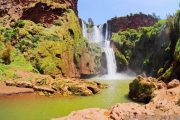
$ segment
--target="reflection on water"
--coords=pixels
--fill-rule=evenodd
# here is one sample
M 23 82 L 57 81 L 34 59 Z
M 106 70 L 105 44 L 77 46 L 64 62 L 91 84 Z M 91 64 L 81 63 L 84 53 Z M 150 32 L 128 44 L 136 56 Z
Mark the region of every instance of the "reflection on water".
M 106 81 L 99 81 L 101 82 L 109 84 L 109 88 L 104 90 L 100 93 L 96 95 L 87 97 L 63 97 L 59 96 L 53 97 L 40 97 L 36 95 L 30 94 L 32 95 L 24 95 L 12 96 L 0 98 L 0 115 L 1 120 L 12 120 L 10 119 L 17 120 L 48 120 L 55 117 L 65 116 L 66 115 L 73 111 L 88 108 L 98 108 L 96 107 L 103 108 L 108 108 L 115 104 L 115 103 L 122 102 L 127 102 L 131 101 L 127 99 L 128 87 L 130 80 L 111 80 Z

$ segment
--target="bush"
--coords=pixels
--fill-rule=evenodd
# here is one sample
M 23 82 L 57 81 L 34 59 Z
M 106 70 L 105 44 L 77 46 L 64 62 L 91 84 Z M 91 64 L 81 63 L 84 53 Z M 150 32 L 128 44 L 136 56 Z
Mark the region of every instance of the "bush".
M 3 50 L 2 57 L 3 63 L 6 64 L 6 65 L 11 63 L 11 54 L 12 46 L 9 44 L 11 43 L 7 44 L 5 49 Z
M 54 23 L 54 25 L 58 26 L 62 26 L 62 24 L 63 24 L 61 20 L 55 20 Z
M 174 54 L 175 60 L 178 62 L 180 62 L 180 38 L 176 44 L 176 46 Z

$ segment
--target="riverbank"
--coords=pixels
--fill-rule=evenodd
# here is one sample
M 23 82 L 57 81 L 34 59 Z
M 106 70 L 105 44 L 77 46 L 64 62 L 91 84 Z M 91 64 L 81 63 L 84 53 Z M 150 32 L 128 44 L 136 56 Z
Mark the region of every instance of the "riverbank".
M 106 89 L 101 90 L 100 92 L 95 95 L 87 96 L 65 96 L 59 95 L 45 96 L 41 96 L 35 93 L 25 94 L 21 94 L 8 96 L 4 96 L 0 97 L 0 115 L 2 120 L 8 120 L 14 118 L 18 119 L 19 120 L 35 120 L 33 119 L 40 120 L 49 120 L 53 118 L 63 117 L 68 115 L 69 114 L 73 111 L 74 111 L 91 108 L 99 108 L 103 109 L 108 108 L 117 103 L 126 103 L 131 102 L 131 100 L 127 98 L 128 88 L 129 83 L 133 81 L 131 80 L 94 80 L 92 81 L 97 81 L 108 85 L 108 88 Z
M 137 119 L 142 120 L 146 119 L 151 120 L 157 119 L 159 120 L 163 119 L 172 120 L 179 120 L 180 118 L 180 85 L 178 81 L 177 80 L 173 80 L 172 82 L 167 84 L 167 85 L 159 87 L 158 89 L 153 92 L 154 96 L 148 104 L 140 104 L 131 102 L 129 103 L 119 103 L 113 106 L 109 109 L 97 109 L 99 108 L 93 109 L 87 109 L 74 112 L 73 112 L 68 116 L 63 118 L 53 119 L 54 120 L 87 120 L 91 119 L 96 120 L 130 120 Z
M 4 82 L 0 82 L 0 96 L 7 96 L 11 95 L 24 94 L 32 93 L 35 91 L 31 88 L 21 88 L 14 86 L 6 86 Z

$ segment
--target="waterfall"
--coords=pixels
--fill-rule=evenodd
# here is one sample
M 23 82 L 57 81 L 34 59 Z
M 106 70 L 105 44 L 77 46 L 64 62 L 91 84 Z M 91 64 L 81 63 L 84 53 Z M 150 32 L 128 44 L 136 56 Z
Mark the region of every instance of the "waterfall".
M 112 75 L 116 74 L 117 66 L 116 65 L 116 61 L 113 49 L 111 48 L 110 41 L 110 34 L 108 26 L 108 23 L 106 23 L 106 24 L 105 39 L 105 41 L 104 39 L 105 44 L 104 48 L 103 48 L 105 52 L 107 61 L 107 67 L 108 75 Z
M 88 34 L 87 25 L 82 19 L 82 27 L 83 37 L 88 39 Z
M 103 25 L 95 26 L 94 26 L 91 28 L 87 28 L 87 23 L 84 23 L 86 22 L 82 20 L 82 24 L 83 36 L 87 39 L 89 43 L 97 43 L 102 49 L 103 50 L 104 50 L 106 56 L 107 66 L 107 76 L 112 77 L 115 73 L 116 75 L 116 68 L 117 70 L 116 63 L 114 52 L 112 48 L 111 49 L 110 40 L 110 32 L 108 26 L 108 24 L 107 23 Z M 104 32 L 103 28 L 106 28 L 105 33 Z

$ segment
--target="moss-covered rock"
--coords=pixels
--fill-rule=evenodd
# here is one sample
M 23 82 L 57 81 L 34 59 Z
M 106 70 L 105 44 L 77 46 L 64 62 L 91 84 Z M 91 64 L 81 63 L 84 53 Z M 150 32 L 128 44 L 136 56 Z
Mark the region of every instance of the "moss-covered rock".
M 170 54 L 168 47 L 169 48 L 170 41 L 169 36 L 166 32 L 167 30 L 166 21 L 162 21 L 157 22 L 154 26 L 146 27 L 139 28 L 138 30 L 130 29 L 127 30 L 122 32 L 116 33 L 114 33 L 112 37 L 112 41 L 115 52 L 116 59 L 118 67 L 118 70 L 121 71 L 128 67 L 138 73 L 146 72 L 147 74 L 154 75 L 156 76 L 159 69 L 159 68 L 163 67 L 165 63 L 169 60 Z
M 129 97 L 133 100 L 139 102 L 143 102 L 147 103 L 152 99 L 154 95 L 153 94 L 154 90 L 156 89 L 157 79 L 151 78 L 143 78 L 142 76 L 138 76 L 131 84 L 130 82 L 129 88 L 130 92 L 129 90 Z
M 180 39 L 179 41 L 180 37 L 180 27 L 179 23 L 180 19 L 180 11 L 179 9 L 176 13 L 176 15 L 172 17 L 173 16 L 168 17 L 168 23 L 167 23 L 169 27 L 169 35 L 171 42 L 169 49 L 170 54 L 170 58 L 168 63 L 164 65 L 164 68 L 162 73 L 159 77 L 159 79 L 162 79 L 167 82 L 171 81 L 173 79 L 180 79 Z
M 60 6 L 59 7 L 57 3 L 52 9 L 60 8 L 65 9 L 62 14 L 57 16 L 56 20 L 47 26 L 40 22 L 40 23 L 31 19 L 25 19 L 25 17 L 22 17 L 23 20 L 20 19 L 14 22 L 12 22 L 11 27 L 1 27 L 0 30 L 1 45 L 0 49 L 2 49 L 1 53 L 2 57 L 1 61 L 7 62 L 8 65 L 11 61 L 8 53 L 10 53 L 10 49 L 5 49 L 6 43 L 9 43 L 12 48 L 21 51 L 22 56 L 23 56 L 29 61 L 30 61 L 34 68 L 36 68 L 40 73 L 44 74 L 48 74 L 53 76 L 60 75 L 66 77 L 80 77 L 80 74 L 84 74 L 84 70 L 81 66 L 81 62 L 89 62 L 90 65 L 93 65 L 93 69 L 89 68 L 88 67 L 89 71 L 93 70 L 96 75 L 100 65 L 99 59 L 100 49 L 95 45 L 88 45 L 87 41 L 84 39 L 82 37 L 81 29 L 78 18 L 74 11 L 71 9 L 66 8 L 66 6 Z M 83 49 L 87 49 L 88 54 L 95 53 L 91 59 L 86 61 L 82 59 L 84 54 L 83 53 Z M 52 7 L 53 3 L 49 3 L 44 6 L 48 7 Z M 35 2 L 31 7 L 37 6 Z M 51 13 L 51 11 L 48 12 Z

